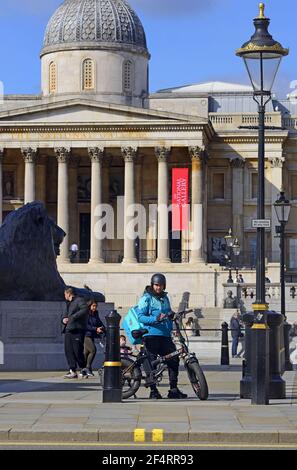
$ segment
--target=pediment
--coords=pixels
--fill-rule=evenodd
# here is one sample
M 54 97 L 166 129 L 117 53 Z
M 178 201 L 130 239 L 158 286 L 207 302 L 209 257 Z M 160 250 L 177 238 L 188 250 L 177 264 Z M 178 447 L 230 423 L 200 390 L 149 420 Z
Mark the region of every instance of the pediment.
M 103 103 L 91 100 L 75 99 L 63 100 L 52 102 L 46 102 L 41 99 L 40 103 L 20 108 L 19 106 L 2 112 L 0 107 L 0 121 L 10 122 L 8 121 L 40 123 L 101 123 L 128 123 L 160 121 L 169 122 L 190 122 L 195 120 L 197 123 L 197 118 L 190 117 L 184 115 L 155 110 L 119 105 Z M 207 123 L 207 119 L 201 117 L 201 121 Z

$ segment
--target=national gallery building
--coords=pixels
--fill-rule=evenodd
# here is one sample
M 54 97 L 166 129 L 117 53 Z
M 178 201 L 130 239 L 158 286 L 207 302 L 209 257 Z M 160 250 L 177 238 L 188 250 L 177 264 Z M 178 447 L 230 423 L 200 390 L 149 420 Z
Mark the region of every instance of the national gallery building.
M 252 228 L 252 219 L 256 218 L 257 196 L 258 116 L 252 87 L 220 82 L 201 83 L 162 90 L 152 94 L 149 90 L 149 53 L 144 29 L 135 11 L 123 0 L 65 0 L 48 21 L 41 53 L 41 93 L 37 95 L 6 95 L 0 105 L 0 216 L 3 221 L 8 213 L 35 199 L 44 203 L 49 214 L 66 233 L 58 259 L 58 267 L 65 282 L 78 286 L 85 284 L 104 293 L 109 301 L 125 308 L 134 304 L 154 272 L 164 272 L 168 278 L 168 289 L 176 306 L 185 290 L 191 293 L 191 305 L 205 307 L 221 305 L 223 294 L 222 285 L 227 280 L 225 238 L 230 227 L 238 240 L 241 250 L 236 260 L 232 260 L 248 282 L 255 282 L 256 246 L 256 230 Z M 272 281 L 279 282 L 279 240 L 276 236 L 277 219 L 273 207 L 283 185 L 287 197 L 293 204 L 286 240 L 287 277 L 297 277 L 297 91 L 292 91 L 285 101 L 272 100 L 266 114 L 266 218 L 271 219 L 271 228 L 266 231 L 266 254 L 268 274 Z M 150 206 L 170 206 L 173 201 L 173 170 L 187 169 L 187 201 L 190 209 L 186 224 L 179 233 L 174 226 L 171 212 L 161 211 L 150 217 Z M 115 215 L 112 223 L 115 235 L 106 239 L 98 235 L 99 208 L 101 204 L 111 207 Z M 140 223 L 142 236 L 129 237 L 124 227 L 132 220 L 127 207 L 134 204 L 141 205 L 147 217 Z M 70 262 L 70 247 L 77 243 L 79 250 L 74 263 Z

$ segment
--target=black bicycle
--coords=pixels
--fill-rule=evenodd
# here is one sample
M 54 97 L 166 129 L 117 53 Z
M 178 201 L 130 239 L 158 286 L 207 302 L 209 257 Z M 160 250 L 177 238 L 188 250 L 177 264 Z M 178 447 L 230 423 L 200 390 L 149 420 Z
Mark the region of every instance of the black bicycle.
M 165 356 L 158 356 L 157 359 L 152 361 L 148 352 L 144 344 L 141 345 L 139 353 L 136 356 L 130 355 L 136 359 L 121 357 L 122 367 L 122 381 L 123 391 L 122 395 L 124 399 L 129 398 L 136 394 L 141 385 L 141 381 L 145 380 L 145 386 L 157 385 L 162 380 L 164 371 L 167 369 L 166 363 L 171 359 L 178 356 L 183 360 L 184 366 L 193 389 L 197 397 L 201 400 L 207 400 L 208 396 L 208 386 L 203 371 L 195 354 L 190 352 L 188 346 L 188 342 L 181 332 L 185 331 L 182 325 L 182 319 L 184 315 L 191 312 L 192 310 L 185 311 L 168 315 L 173 321 L 175 326 L 174 335 L 174 340 L 178 345 L 177 350 Z M 144 328 L 139 330 L 135 330 L 131 333 L 135 339 L 142 338 L 149 331 Z

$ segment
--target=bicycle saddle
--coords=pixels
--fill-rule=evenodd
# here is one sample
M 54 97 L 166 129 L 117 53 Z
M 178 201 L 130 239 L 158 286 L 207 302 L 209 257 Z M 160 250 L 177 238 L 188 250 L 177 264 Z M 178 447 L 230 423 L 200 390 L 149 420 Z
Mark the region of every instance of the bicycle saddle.
M 147 332 L 148 334 L 148 330 L 146 329 L 137 329 L 139 330 L 134 330 L 130 333 L 132 333 L 132 337 L 135 339 L 139 339 L 143 337 Z

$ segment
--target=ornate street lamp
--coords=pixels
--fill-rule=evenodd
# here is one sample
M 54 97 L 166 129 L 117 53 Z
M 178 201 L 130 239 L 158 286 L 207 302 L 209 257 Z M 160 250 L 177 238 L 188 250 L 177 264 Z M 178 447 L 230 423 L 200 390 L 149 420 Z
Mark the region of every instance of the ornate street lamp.
M 284 192 L 285 191 L 281 190 L 279 199 L 274 203 L 274 207 L 280 226 L 280 231 L 279 229 L 280 237 L 280 273 L 281 295 L 281 313 L 284 319 L 285 346 L 285 370 L 292 370 L 292 365 L 290 361 L 289 354 L 289 343 L 288 338 L 290 326 L 286 321 L 286 309 L 285 286 L 285 227 L 288 222 L 290 214 L 291 209 L 291 205 L 290 201 L 285 198 Z
M 235 238 L 235 240 L 232 246 L 233 252 L 236 257 L 240 255 L 241 249 L 239 242 L 237 238 Z
M 229 283 L 233 283 L 232 272 L 232 250 L 234 242 L 236 238 L 232 235 L 232 229 L 230 228 L 227 235 L 224 238 L 226 243 L 228 254 L 226 256 L 229 267 L 229 276 L 227 281 L 228 285 Z
M 258 103 L 259 123 L 258 166 L 258 183 L 257 216 L 258 220 L 265 219 L 265 106 L 271 99 L 271 91 L 282 58 L 288 54 L 288 49 L 283 48 L 279 42 L 275 41 L 268 31 L 270 21 L 264 14 L 264 4 L 260 3 L 259 16 L 254 19 L 255 32 L 249 41 L 236 51 L 236 55 L 243 58 L 246 67 L 254 90 L 253 99 Z M 268 358 L 269 342 L 266 311 L 269 309 L 265 299 L 265 227 L 257 228 L 257 255 L 256 278 L 256 301 L 253 305 L 254 315 L 254 323 L 252 327 L 252 371 L 251 396 L 252 404 L 268 404 L 269 356 Z
M 236 261 L 237 260 L 239 256 L 241 251 L 241 247 L 237 238 L 236 238 L 234 242 L 232 247 L 233 253 L 235 257 Z M 236 262 L 236 280 L 238 277 L 238 262 Z

